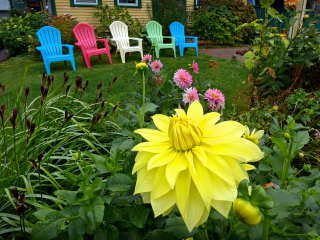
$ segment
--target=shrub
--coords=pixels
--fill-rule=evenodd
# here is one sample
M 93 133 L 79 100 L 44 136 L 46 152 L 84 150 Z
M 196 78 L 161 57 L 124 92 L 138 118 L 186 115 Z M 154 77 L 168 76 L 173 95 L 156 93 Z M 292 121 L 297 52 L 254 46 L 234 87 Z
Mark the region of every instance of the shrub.
M 48 20 L 48 15 L 42 12 L 37 12 L 33 13 L 29 13 L 24 17 L 21 16 L 17 17 L 18 16 L 8 19 L 4 17 L 0 22 L 0 38 L 3 38 L 3 43 L 8 50 L 11 56 L 20 55 L 18 54 L 24 53 L 28 51 L 28 45 L 27 41 L 29 35 L 35 37 L 36 33 L 41 27 L 45 26 L 45 24 Z
M 205 10 L 201 10 L 198 14 L 195 15 L 195 19 L 192 26 L 192 32 L 194 35 L 198 35 L 200 39 L 205 40 L 209 40 L 214 42 L 218 44 L 234 44 L 236 40 L 239 40 L 235 31 L 237 22 L 239 18 L 231 13 L 226 6 L 220 6 L 212 4 L 212 8 L 208 9 L 209 11 L 205 12 Z
M 129 36 L 138 36 L 140 32 L 141 26 L 141 22 L 137 19 L 135 19 L 131 16 L 126 8 L 122 8 L 118 6 L 110 7 L 108 5 L 98 4 L 95 8 L 100 11 L 94 13 L 94 17 L 98 18 L 100 25 L 96 28 L 98 36 L 104 36 L 102 37 L 110 36 L 109 26 L 110 26 L 112 22 L 117 21 L 121 21 L 127 25 L 128 26 Z
M 158 22 L 162 25 L 163 31 L 163 35 L 167 36 L 171 36 L 170 32 L 169 27 L 172 22 L 177 21 L 186 26 L 187 20 L 186 7 L 183 3 L 182 1 L 160 0 L 152 0 L 151 5 L 148 6 L 148 10 L 150 18 Z
M 66 15 L 55 17 L 57 16 L 50 15 L 51 18 L 52 16 L 52 22 L 48 23 L 48 25 L 53 27 L 57 29 L 61 32 L 62 43 L 65 44 L 69 44 L 73 45 L 77 41 L 74 34 L 73 33 L 73 29 L 78 23 L 78 22 L 72 15 L 66 14 Z

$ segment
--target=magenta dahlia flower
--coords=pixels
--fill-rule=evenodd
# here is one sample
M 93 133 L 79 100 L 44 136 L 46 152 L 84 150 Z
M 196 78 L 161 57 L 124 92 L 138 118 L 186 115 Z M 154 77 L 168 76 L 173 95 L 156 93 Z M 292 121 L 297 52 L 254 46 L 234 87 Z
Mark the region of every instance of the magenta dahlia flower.
M 185 93 L 183 95 L 183 101 L 185 105 L 188 104 L 190 105 L 192 103 L 196 100 L 199 100 L 199 95 L 198 97 L 197 89 L 192 87 L 191 87 L 187 89 L 185 89 Z
M 196 60 L 193 60 L 192 67 L 193 72 L 195 73 L 199 73 L 199 69 L 198 64 L 194 61 Z
M 179 87 L 184 89 L 189 87 L 192 83 L 192 77 L 187 71 L 183 69 L 180 69 L 176 71 L 173 78 L 176 85 Z
M 160 60 L 156 60 L 150 64 L 150 66 L 152 70 L 152 71 L 157 73 L 161 71 L 160 70 L 163 66 Z
M 205 94 L 205 95 L 204 99 L 208 100 L 209 108 L 210 109 L 213 111 L 223 110 L 225 107 L 225 100 L 224 96 L 221 91 L 220 91 L 217 89 L 208 89 Z
M 152 57 L 150 54 L 146 54 L 148 55 L 144 55 L 141 61 L 142 62 L 146 63 L 147 64 L 151 63 Z

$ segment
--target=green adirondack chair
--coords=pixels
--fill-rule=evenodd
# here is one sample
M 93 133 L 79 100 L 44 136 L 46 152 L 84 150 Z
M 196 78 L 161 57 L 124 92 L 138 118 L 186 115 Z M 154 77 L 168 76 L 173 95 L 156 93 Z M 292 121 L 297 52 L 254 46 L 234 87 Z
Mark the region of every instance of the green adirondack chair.
M 150 21 L 146 26 L 147 31 L 148 35 L 147 38 L 151 40 L 152 45 L 156 44 L 155 50 L 156 56 L 156 58 L 159 58 L 159 53 L 160 49 L 173 49 L 174 55 L 175 58 L 176 56 L 175 41 L 175 37 L 163 36 L 162 35 L 162 27 L 158 22 L 154 21 Z M 167 38 L 171 39 L 171 43 L 163 43 L 163 38 Z

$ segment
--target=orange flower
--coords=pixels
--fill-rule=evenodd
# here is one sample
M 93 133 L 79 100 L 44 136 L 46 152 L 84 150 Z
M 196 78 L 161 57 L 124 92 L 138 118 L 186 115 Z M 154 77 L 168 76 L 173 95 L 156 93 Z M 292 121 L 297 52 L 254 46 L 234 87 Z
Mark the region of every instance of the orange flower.
M 301 0 L 285 0 L 285 3 L 284 4 L 287 9 L 291 8 L 294 9 L 297 7 Z

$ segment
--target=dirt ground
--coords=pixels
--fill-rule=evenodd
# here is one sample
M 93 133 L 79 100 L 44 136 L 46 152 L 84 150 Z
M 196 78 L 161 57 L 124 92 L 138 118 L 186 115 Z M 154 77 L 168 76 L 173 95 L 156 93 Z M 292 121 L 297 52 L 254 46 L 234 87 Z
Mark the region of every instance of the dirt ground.
M 238 55 L 236 59 L 240 61 L 238 62 L 244 63 L 243 56 L 235 53 L 238 51 L 248 50 L 248 47 L 236 47 L 218 48 L 205 48 L 201 46 L 199 46 L 199 53 L 211 55 L 218 58 L 227 59 L 232 59 L 233 54 L 234 55 Z

